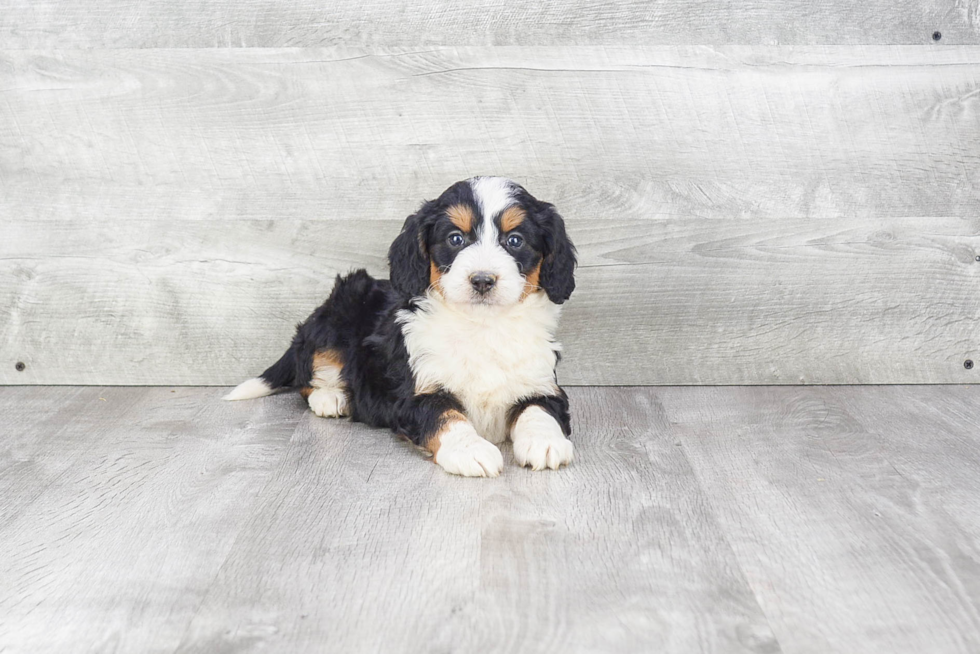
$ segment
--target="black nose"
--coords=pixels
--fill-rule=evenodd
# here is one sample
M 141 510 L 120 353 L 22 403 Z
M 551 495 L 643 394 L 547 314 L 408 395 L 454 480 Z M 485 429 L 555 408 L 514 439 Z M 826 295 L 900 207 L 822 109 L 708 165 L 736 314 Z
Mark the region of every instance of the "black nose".
M 470 281 L 472 286 L 479 294 L 484 295 L 488 293 L 493 287 L 496 281 L 496 276 L 483 272 L 478 272 L 470 275 Z

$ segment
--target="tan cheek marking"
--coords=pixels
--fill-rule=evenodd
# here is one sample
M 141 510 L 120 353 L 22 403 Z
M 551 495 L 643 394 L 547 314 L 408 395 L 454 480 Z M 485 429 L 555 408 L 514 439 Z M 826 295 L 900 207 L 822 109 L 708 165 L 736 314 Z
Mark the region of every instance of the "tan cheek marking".
M 467 206 L 458 204 L 452 206 L 447 210 L 447 214 L 451 222 L 464 233 L 468 233 L 471 231 L 474 221 L 472 210 Z
M 501 231 L 505 233 L 514 229 L 521 225 L 526 217 L 525 211 L 521 208 L 513 205 L 504 211 L 500 219 Z
M 439 281 L 440 281 L 442 274 L 436 264 L 430 260 L 430 286 L 436 286 Z
M 454 410 L 448 410 L 441 415 L 439 428 L 428 440 L 425 447 L 433 456 L 433 461 L 437 463 L 437 458 L 438 452 L 441 446 L 441 437 L 450 426 L 461 421 L 466 422 L 466 417 L 461 412 Z
M 525 283 L 521 299 L 524 299 L 533 293 L 542 290 L 539 284 L 540 280 L 541 261 L 525 276 Z

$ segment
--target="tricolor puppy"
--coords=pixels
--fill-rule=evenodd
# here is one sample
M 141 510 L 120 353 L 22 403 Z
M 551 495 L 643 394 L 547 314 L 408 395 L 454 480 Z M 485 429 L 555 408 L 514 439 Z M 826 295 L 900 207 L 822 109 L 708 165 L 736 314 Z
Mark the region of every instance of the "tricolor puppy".
M 318 417 L 346 416 L 372 426 L 387 427 L 424 449 L 448 472 L 468 476 L 498 476 L 504 463 L 497 445 L 511 438 L 516 461 L 537 470 L 571 463 L 573 453 L 567 397 L 555 379 L 560 346 L 554 339 L 561 306 L 574 290 L 575 251 L 566 234 L 563 220 L 552 205 L 538 200 L 517 184 L 499 177 L 478 177 L 455 184 L 408 219 L 389 250 L 390 281 L 372 279 L 364 269 L 338 278 L 330 297 L 299 327 L 288 351 L 259 377 L 240 384 L 224 399 L 239 400 L 264 396 L 284 387 L 298 388 Z

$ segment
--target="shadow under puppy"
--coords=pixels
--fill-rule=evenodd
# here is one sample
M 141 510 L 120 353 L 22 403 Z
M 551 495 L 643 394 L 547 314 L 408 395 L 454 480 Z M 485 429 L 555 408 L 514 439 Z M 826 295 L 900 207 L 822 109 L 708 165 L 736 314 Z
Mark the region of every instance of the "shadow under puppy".
M 554 339 L 561 306 L 574 290 L 575 250 L 553 205 L 537 200 L 517 184 L 499 177 L 479 177 L 456 183 L 408 218 L 389 250 L 390 281 L 373 279 L 363 268 L 338 279 L 328 300 L 300 325 L 287 353 L 257 378 L 242 383 L 224 398 L 232 401 L 266 396 L 283 387 L 298 388 L 318 417 L 346 416 L 375 427 L 387 427 L 431 453 L 435 462 L 449 472 L 466 476 L 498 476 L 504 463 L 497 445 L 510 437 L 517 462 L 537 470 L 571 463 L 573 452 L 567 397 L 555 379 L 560 347 Z

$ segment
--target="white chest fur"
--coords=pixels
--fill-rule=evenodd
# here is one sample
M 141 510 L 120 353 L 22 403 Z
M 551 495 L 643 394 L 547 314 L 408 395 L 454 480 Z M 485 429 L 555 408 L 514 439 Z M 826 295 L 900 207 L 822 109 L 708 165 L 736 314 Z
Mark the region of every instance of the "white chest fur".
M 443 389 L 455 395 L 463 404 L 467 417 L 482 436 L 493 443 L 499 443 L 506 439 L 506 413 L 520 399 L 540 395 L 554 395 L 557 390 L 554 370 L 560 345 L 553 340 L 561 307 L 550 302 L 544 293 L 535 293 L 516 305 L 500 307 L 450 305 L 437 295 L 425 297 L 416 312 L 402 311 L 399 315 L 411 367 L 415 376 L 417 393 L 425 393 Z

